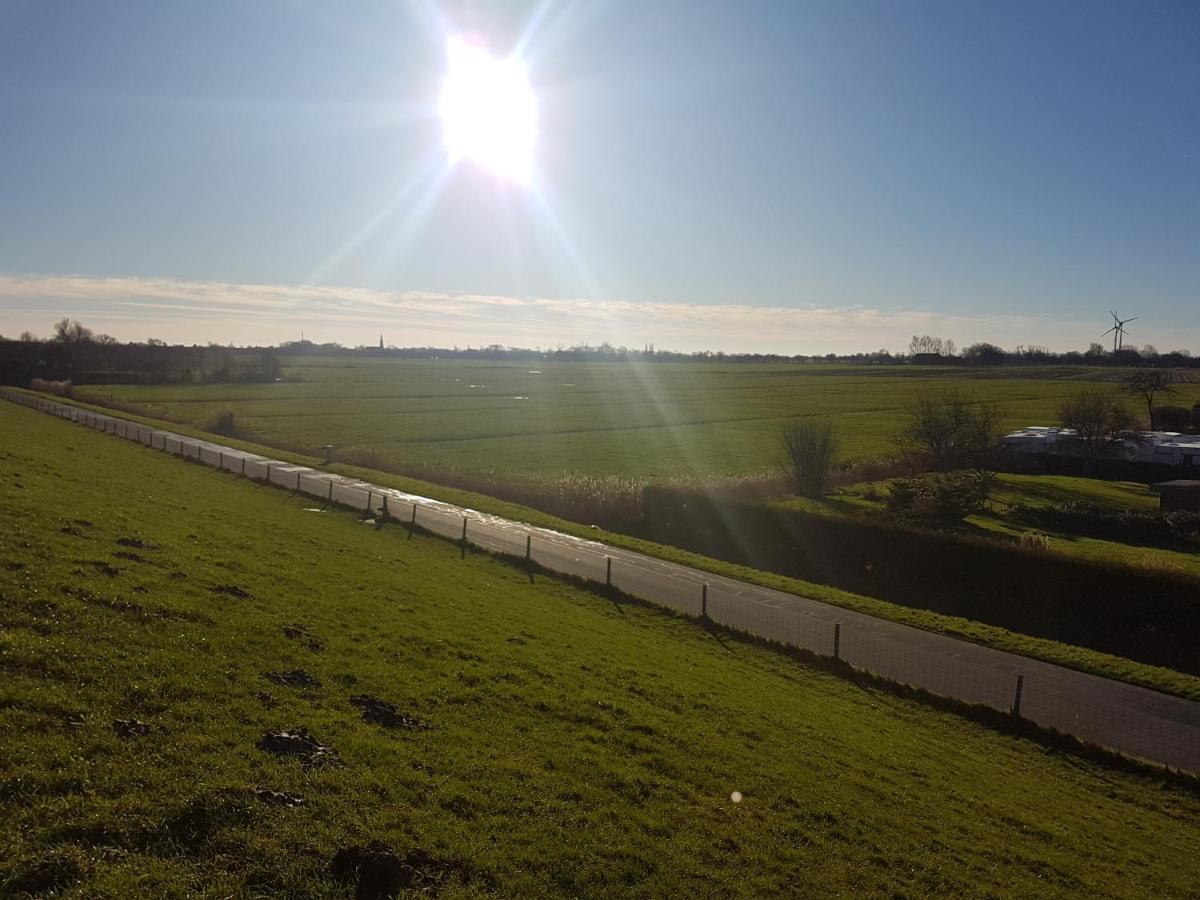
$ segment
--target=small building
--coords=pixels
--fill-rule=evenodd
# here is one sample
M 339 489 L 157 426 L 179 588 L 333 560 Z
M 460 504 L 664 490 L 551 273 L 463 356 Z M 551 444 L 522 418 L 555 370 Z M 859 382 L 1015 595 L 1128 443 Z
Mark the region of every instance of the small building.
M 1074 437 L 1074 431 L 1051 426 L 1028 426 L 1024 428 L 1006 435 L 1001 440 L 1002 446 L 1018 452 L 1035 453 L 1052 453 L 1061 439 Z
M 1153 461 L 1194 469 L 1200 472 L 1200 435 L 1169 433 L 1157 433 L 1160 437 L 1158 442 L 1153 451 Z
M 1160 501 L 1160 510 L 1165 512 L 1174 511 L 1200 512 L 1200 480 L 1185 479 L 1156 483 L 1152 488 L 1159 493 Z

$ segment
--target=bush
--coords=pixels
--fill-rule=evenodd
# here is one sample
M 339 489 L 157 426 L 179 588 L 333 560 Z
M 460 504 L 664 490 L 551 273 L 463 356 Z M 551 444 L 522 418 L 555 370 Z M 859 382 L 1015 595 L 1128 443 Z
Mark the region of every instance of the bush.
M 1019 544 L 1023 549 L 1038 550 L 1049 550 L 1049 536 L 1038 531 L 1028 530 L 1020 534 Z
M 30 386 L 32 390 L 43 393 L 70 398 L 74 396 L 72 381 L 68 380 L 58 381 L 35 378 L 31 380 Z
M 903 454 L 928 460 L 934 468 L 944 471 L 967 467 L 987 467 L 1000 437 L 1000 411 L 994 404 L 980 401 L 956 388 L 948 388 L 939 393 L 921 392 L 907 410 L 907 420 L 897 437 L 897 446 Z
M 232 411 L 226 409 L 217 411 L 208 418 L 202 427 L 207 432 L 228 437 L 237 437 L 240 431 L 236 424 L 235 417 Z
M 785 456 L 785 464 L 796 493 L 807 496 L 819 496 L 824 489 L 832 466 L 832 460 L 837 448 L 837 439 L 832 424 L 827 421 L 817 421 L 803 419 L 789 422 L 783 429 L 781 440 Z
M 1155 424 L 1158 430 L 1174 432 L 1188 432 L 1191 427 L 1191 411 L 1185 407 L 1172 405 L 1162 405 L 1153 408 Z
M 1200 543 L 1200 513 L 1181 511 L 1164 512 L 1109 508 L 1086 503 L 1073 502 L 1053 507 L 1032 507 L 1017 505 L 1009 509 L 1008 516 L 1017 522 L 1059 532 L 1130 543 L 1168 547 Z
M 893 481 L 886 499 L 886 507 L 893 515 L 925 524 L 947 526 L 961 523 L 969 516 L 982 511 L 990 494 L 995 477 L 988 473 L 960 473 L 924 476 Z

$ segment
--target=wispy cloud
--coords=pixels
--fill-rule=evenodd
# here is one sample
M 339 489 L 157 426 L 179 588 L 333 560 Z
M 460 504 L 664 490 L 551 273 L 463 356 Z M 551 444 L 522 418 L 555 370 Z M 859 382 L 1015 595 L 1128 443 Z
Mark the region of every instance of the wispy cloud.
M 274 343 L 299 337 L 350 344 L 374 343 L 382 333 L 387 342 L 399 345 L 503 345 L 542 346 L 602 341 L 637 346 L 652 342 L 663 348 L 818 353 L 904 347 L 913 333 L 929 333 L 954 339 L 961 345 L 984 340 L 1004 345 L 1035 344 L 1061 349 L 1084 348 L 1103 328 L 1097 323 L 1024 316 L 959 314 L 919 309 L 837 308 L 818 305 L 762 306 L 747 304 L 697 305 L 678 303 L 590 300 L 386 290 L 338 286 L 235 283 L 135 277 L 94 277 L 78 275 L 0 275 L 0 332 L 11 335 L 27 329 L 44 335 L 63 314 L 122 339 L 157 337 L 170 341 L 199 342 Z M 1174 331 L 1157 334 L 1147 327 L 1140 340 L 1161 342 L 1162 349 L 1200 344 L 1200 333 Z

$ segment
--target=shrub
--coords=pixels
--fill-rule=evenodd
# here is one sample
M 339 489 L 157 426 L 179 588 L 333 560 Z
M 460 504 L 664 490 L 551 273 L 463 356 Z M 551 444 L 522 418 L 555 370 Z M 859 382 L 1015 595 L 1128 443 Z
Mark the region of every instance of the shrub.
M 836 435 L 831 422 L 803 419 L 791 421 L 785 425 L 781 437 L 782 446 L 785 454 L 785 464 L 796 492 L 806 496 L 817 496 L 823 491 L 830 472 L 837 445 Z
M 966 467 L 983 467 L 988 465 L 1000 437 L 1000 412 L 994 404 L 979 401 L 954 387 L 938 393 L 922 392 L 907 410 L 907 420 L 896 439 L 898 447 L 904 455 L 921 457 L 930 461 L 933 467 L 943 471 Z
M 886 499 L 886 508 L 894 515 L 925 524 L 945 526 L 959 524 L 969 516 L 982 511 L 992 489 L 994 477 L 987 473 L 961 472 L 951 474 L 931 475 L 897 480 L 892 483 Z
M 1186 407 L 1171 405 L 1153 407 L 1154 421 L 1159 430 L 1175 432 L 1188 432 L 1191 426 L 1191 412 Z
M 71 380 L 58 381 L 35 378 L 31 380 L 30 386 L 32 390 L 48 394 L 70 398 L 74 396 L 73 387 Z
M 236 424 L 234 413 L 228 409 L 216 411 L 207 419 L 202 427 L 204 431 L 228 437 L 237 437 L 240 432 Z
M 1047 550 L 1049 547 L 1049 537 L 1045 534 L 1041 532 L 1032 530 L 1027 530 L 1020 535 L 1019 544 L 1023 549 L 1036 550 Z
M 1074 502 L 1051 507 L 1012 506 L 1007 516 L 1020 523 L 1060 532 L 1129 543 L 1167 546 L 1192 545 L 1200 541 L 1200 513 L 1181 511 L 1164 512 L 1109 508 L 1087 503 Z

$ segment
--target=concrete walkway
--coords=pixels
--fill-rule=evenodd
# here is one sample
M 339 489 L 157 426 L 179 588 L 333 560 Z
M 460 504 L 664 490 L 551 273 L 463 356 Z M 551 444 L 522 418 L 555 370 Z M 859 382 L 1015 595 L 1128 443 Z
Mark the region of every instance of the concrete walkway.
M 318 470 L 291 464 L 19 392 L 0 391 L 1 397 L 164 451 L 351 508 L 390 515 L 451 539 L 464 540 L 485 550 L 527 557 L 548 569 L 609 585 L 654 604 L 818 654 L 837 657 L 862 670 L 970 704 L 984 704 L 1123 754 L 1200 774 L 1200 703 L 906 626 L 809 599 L 690 568 L 633 552 Z

